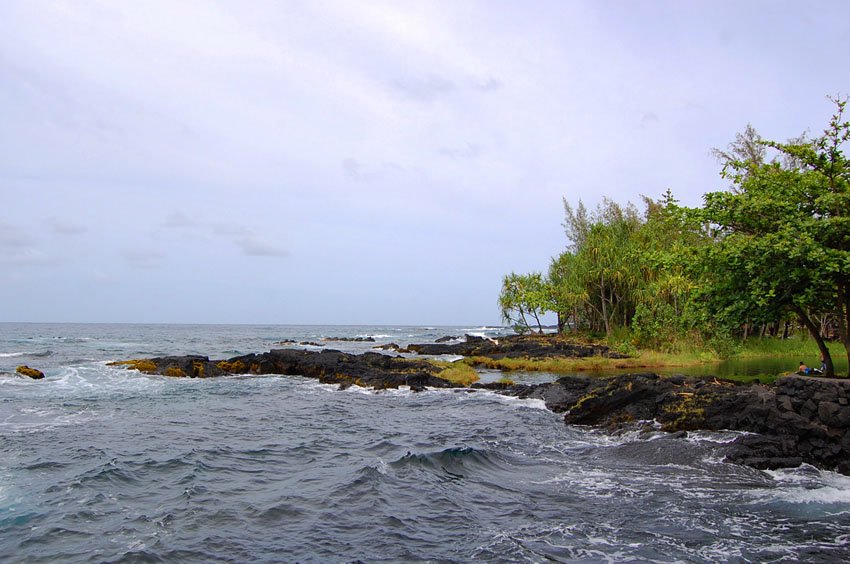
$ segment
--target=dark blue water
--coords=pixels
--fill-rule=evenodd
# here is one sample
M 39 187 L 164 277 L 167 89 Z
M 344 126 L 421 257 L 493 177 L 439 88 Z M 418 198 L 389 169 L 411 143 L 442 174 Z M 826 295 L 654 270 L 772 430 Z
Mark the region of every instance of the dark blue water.
M 149 376 L 105 366 L 105 360 L 170 353 L 200 353 L 218 357 L 266 350 L 283 338 L 313 340 L 326 336 L 374 335 L 379 342 L 423 342 L 447 334 L 462 334 L 474 328 L 20 325 L 0 324 L 0 371 L 25 363 L 46 370 L 43 382 L 0 375 L 0 562 L 203 562 L 502 561 L 509 562 L 688 561 L 845 561 L 850 559 L 850 478 L 805 467 L 792 471 L 762 472 L 721 462 L 723 445 L 735 436 L 730 433 L 696 434 L 686 439 L 609 436 L 591 429 L 568 427 L 539 402 L 505 398 L 488 392 L 432 391 L 416 394 L 405 390 L 373 392 L 354 387 L 343 391 L 298 377 L 265 376 L 194 380 Z M 371 344 L 335 343 L 335 347 L 367 351 Z

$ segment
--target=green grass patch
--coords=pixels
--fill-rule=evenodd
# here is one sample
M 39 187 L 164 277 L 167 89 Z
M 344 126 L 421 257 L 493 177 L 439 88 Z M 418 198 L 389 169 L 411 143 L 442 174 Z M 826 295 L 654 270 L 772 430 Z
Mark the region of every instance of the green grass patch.
M 577 358 L 573 357 L 545 358 L 541 359 L 519 358 L 508 358 L 496 359 L 480 356 L 469 357 L 460 362 L 495 370 L 564 373 L 589 372 L 600 372 L 616 370 L 648 369 L 668 367 L 683 367 L 692 366 L 716 360 L 715 358 L 707 358 L 703 355 L 697 355 L 688 353 L 672 354 L 667 354 L 651 351 L 641 351 L 636 357 L 622 359 L 614 359 L 598 356 Z
M 741 350 L 735 357 L 742 358 L 781 356 L 791 356 L 803 358 L 819 358 L 820 353 L 816 342 L 812 339 L 805 336 L 796 336 L 788 339 L 768 338 L 749 338 L 744 342 Z M 839 357 L 845 354 L 843 346 L 836 342 L 828 342 L 827 346 L 832 356 Z
M 451 362 L 430 360 L 428 361 L 442 370 L 434 375 L 450 382 L 464 386 L 469 386 L 479 380 L 478 372 L 471 365 L 463 361 Z

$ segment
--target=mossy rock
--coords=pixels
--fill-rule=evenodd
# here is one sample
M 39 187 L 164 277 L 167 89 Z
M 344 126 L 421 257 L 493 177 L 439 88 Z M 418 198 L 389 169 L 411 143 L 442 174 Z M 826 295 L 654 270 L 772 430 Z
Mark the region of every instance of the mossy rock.
M 144 359 L 133 359 L 130 360 L 111 362 L 106 365 L 111 366 L 126 366 L 144 373 L 153 374 L 157 374 L 157 365 L 150 360 Z
M 245 363 L 240 360 L 237 360 L 232 362 L 228 361 L 221 361 L 216 364 L 218 368 L 225 372 L 233 374 L 244 374 L 246 371 L 246 367 Z M 258 364 L 256 368 L 259 368 Z
M 29 377 L 33 379 L 43 379 L 45 376 L 43 372 L 25 365 L 21 365 L 16 368 L 16 373 Z

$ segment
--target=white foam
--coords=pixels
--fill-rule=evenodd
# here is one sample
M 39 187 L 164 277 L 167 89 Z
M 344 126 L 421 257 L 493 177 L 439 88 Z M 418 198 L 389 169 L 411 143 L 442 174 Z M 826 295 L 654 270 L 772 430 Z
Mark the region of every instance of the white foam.
M 525 408 L 548 411 L 544 400 L 533 398 L 520 398 L 512 396 L 508 396 L 491 390 L 475 390 L 476 393 L 467 393 L 470 388 L 451 388 L 447 389 L 439 388 L 432 388 L 436 391 L 447 391 L 451 392 L 460 391 L 464 392 L 458 395 L 459 401 L 473 401 L 484 398 L 490 401 L 494 400 L 498 403 L 514 408 Z
M 24 351 L 22 352 L 18 352 L 0 353 L 0 358 L 7 358 L 23 356 L 24 356 L 32 353 Z
M 754 492 L 759 501 L 780 501 L 797 504 L 845 505 L 844 511 L 850 511 L 850 476 L 845 476 L 831 471 L 822 471 L 808 465 L 804 465 L 799 468 L 793 469 L 767 470 L 766 473 L 779 483 L 778 487 L 766 491 Z
M 460 355 L 451 355 L 445 354 L 447 355 L 435 355 L 431 357 L 436 360 L 448 362 L 456 362 L 463 359 L 464 357 Z

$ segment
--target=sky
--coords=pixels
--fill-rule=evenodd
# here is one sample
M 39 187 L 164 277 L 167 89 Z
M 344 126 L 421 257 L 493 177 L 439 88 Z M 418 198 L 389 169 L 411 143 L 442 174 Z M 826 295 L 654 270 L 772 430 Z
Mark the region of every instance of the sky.
M 668 189 L 685 205 L 699 205 L 703 194 L 726 187 L 711 148 L 723 148 L 750 122 L 765 138 L 781 140 L 823 130 L 834 108 L 827 95 L 850 95 L 850 2 L 836 1 L 445 1 L 64 1 L 12 0 L 0 2 L 0 321 L 67 322 L 498 325 L 497 299 L 503 274 L 544 270 L 565 247 L 563 198 L 595 207 L 605 196 L 621 203 L 659 197 Z

